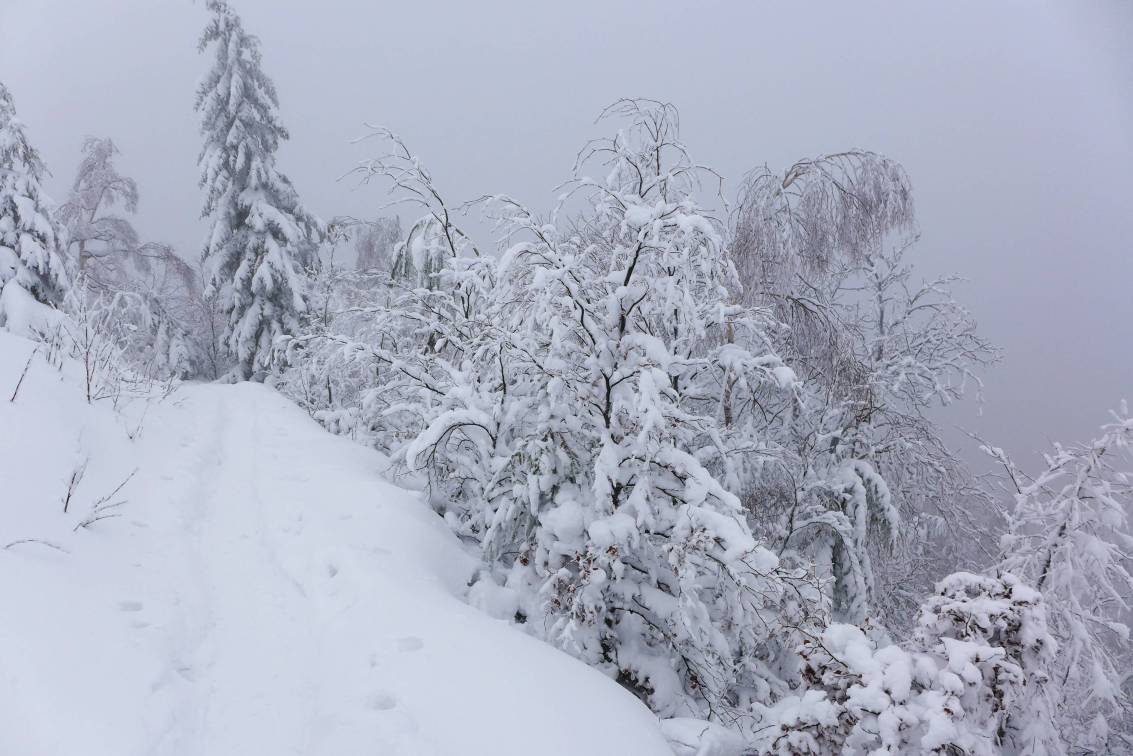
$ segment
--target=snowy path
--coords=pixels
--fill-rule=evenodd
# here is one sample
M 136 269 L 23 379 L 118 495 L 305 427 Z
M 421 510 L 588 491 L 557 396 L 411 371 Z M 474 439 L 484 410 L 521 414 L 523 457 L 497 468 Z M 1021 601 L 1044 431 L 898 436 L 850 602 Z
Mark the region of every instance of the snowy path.
M 139 440 L 118 442 L 111 429 L 86 428 L 80 437 L 106 486 L 132 464 L 140 470 L 124 491 L 123 517 L 68 536 L 66 554 L 26 546 L 0 552 L 0 753 L 213 756 L 527 754 L 668 754 L 655 720 L 637 701 L 595 672 L 462 603 L 457 597 L 473 565 L 435 515 L 411 495 L 379 478 L 380 456 L 324 432 L 281 396 L 260 386 L 186 386 L 150 412 Z M 0 475 L 22 476 L 14 445 L 0 446 Z M 21 421 L 17 409 L 0 410 L 0 432 Z M 0 513 L 10 524 L 14 502 L 4 501 Z

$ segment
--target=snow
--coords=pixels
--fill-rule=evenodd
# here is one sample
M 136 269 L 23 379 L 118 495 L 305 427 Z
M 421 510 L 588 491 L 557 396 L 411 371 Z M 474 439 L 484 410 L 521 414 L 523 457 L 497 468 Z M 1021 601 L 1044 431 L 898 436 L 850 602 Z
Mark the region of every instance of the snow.
M 84 403 L 73 364 L 57 369 L 36 353 L 15 403 L 7 401 L 35 345 L 0 330 L 0 548 L 0 562 L 0 754 L 43 755 L 412 754 L 671 754 L 657 720 L 641 703 L 602 674 L 464 603 L 462 597 L 477 563 L 417 495 L 383 481 L 381 455 L 327 433 L 278 393 L 259 385 L 184 385 L 169 395 L 130 400 L 116 413 L 108 403 Z M 136 471 L 114 498 L 114 517 L 74 530 L 95 504 Z M 65 515 L 62 502 L 71 474 L 86 463 Z
M 744 750 L 743 739 L 735 732 L 720 725 L 697 719 L 683 718 L 674 718 L 663 721 L 662 726 L 665 733 L 673 747 L 676 756 L 740 756 Z

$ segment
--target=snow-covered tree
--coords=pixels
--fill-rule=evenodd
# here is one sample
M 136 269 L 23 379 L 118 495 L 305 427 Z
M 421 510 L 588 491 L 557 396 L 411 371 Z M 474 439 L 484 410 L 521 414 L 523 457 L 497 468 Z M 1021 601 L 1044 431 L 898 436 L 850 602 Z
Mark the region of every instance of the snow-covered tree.
M 189 332 L 191 320 L 190 300 L 200 283 L 194 270 L 177 256 L 170 245 L 142 241 L 127 215 L 115 213 L 119 205 L 126 214 L 136 213 L 140 197 L 137 182 L 119 172 L 114 161 L 119 151 L 110 138 L 89 137 L 83 142 L 83 155 L 69 196 L 56 215 L 66 232 L 68 256 L 77 269 L 76 288 L 79 292 L 68 301 L 74 314 L 89 321 L 92 308 L 106 310 L 125 327 L 116 329 L 122 357 L 135 372 L 153 377 L 184 376 L 194 371 L 194 357 Z M 81 297 L 91 298 L 92 302 L 80 302 Z
M 934 576 L 924 565 L 939 562 L 945 537 L 953 555 L 957 543 L 979 543 L 965 503 L 981 499 L 966 469 L 945 444 L 929 412 L 933 404 L 948 404 L 962 397 L 967 386 L 979 384 L 975 369 L 995 358 L 995 351 L 978 335 L 971 317 L 950 295 L 951 276 L 918 284 L 906 256 L 917 235 L 910 183 L 898 164 L 874 153 L 852 151 L 800 161 L 780 176 L 763 167 L 747 176 L 732 220 L 731 243 L 743 286 L 741 302 L 767 308 L 788 327 L 775 332 L 775 347 L 801 378 L 800 397 L 784 441 L 794 460 L 768 488 L 754 489 L 749 504 L 756 519 L 777 524 L 771 533 L 792 549 L 802 549 L 829 565 L 836 618 L 860 623 L 877 603 L 887 623 L 907 621 Z M 956 561 L 931 568 L 955 568 Z
M 24 307 L 28 296 L 41 303 L 56 305 L 60 304 L 69 284 L 60 248 L 62 234 L 53 219 L 50 203 L 40 184 L 48 173 L 37 152 L 28 142 L 22 122 L 18 119 L 11 94 L 4 84 L 0 82 L 0 326 L 4 326 L 14 310 Z
M 113 161 L 119 150 L 110 138 L 87 137 L 83 145 L 83 155 L 68 199 L 58 210 L 59 221 L 67 228 L 67 247 L 69 256 L 76 262 L 79 273 L 98 279 L 106 275 L 99 267 L 109 268 L 111 272 L 140 245 L 137 233 L 128 219 L 112 212 L 119 203 L 125 212 L 133 214 L 137 211 L 139 196 L 137 184 L 132 178 L 121 175 Z M 90 260 L 98 260 L 103 265 L 91 270 Z
M 304 209 L 291 182 L 276 167 L 275 152 L 288 133 L 279 119 L 276 87 L 262 70 L 259 40 L 245 31 L 238 15 L 222 0 L 209 0 L 207 7 L 212 16 L 198 43 L 201 51 L 214 47 L 215 64 L 198 88 L 195 108 L 201 115 L 205 143 L 199 158 L 202 173 L 200 182 L 206 193 L 203 212 L 212 225 L 204 249 L 209 291 L 215 291 L 227 321 L 223 341 L 238 363 L 239 376 L 247 380 L 261 374 L 270 364 L 274 338 L 298 332 L 300 314 L 306 309 L 302 268 L 311 263 L 322 231 L 320 221 Z
M 675 108 L 647 101 L 622 101 L 607 112 L 630 122 L 617 136 L 588 145 L 565 195 L 580 211 L 542 219 L 507 196 L 488 199 L 489 212 L 501 223 L 506 246 L 492 274 L 467 301 L 468 327 L 433 326 L 439 343 L 456 343 L 458 350 L 441 385 L 440 410 L 402 455 L 409 467 L 427 474 L 439 505 L 460 533 L 479 542 L 491 569 L 474 592 L 490 596 L 496 580 L 532 630 L 615 677 L 664 715 L 691 714 L 734 722 L 751 700 L 766 700 L 782 686 L 771 651 L 779 621 L 802 622 L 808 607 L 789 608 L 785 580 L 777 558 L 753 539 L 736 495 L 728 489 L 743 461 L 773 453 L 752 425 L 735 416 L 730 427 L 723 424 L 723 374 L 736 375 L 731 394 L 738 414 L 752 412 L 760 395 L 791 394 L 794 376 L 770 349 L 764 314 L 732 304 L 728 289 L 736 280 L 718 224 L 695 200 L 702 174 L 678 139 Z M 447 262 L 428 253 L 445 234 L 441 223 L 424 235 L 419 259 Z M 442 272 L 438 293 L 451 291 Z M 586 178 L 599 168 L 605 180 Z M 420 277 L 414 286 L 436 285 Z
M 309 313 L 300 335 L 284 341 L 285 367 L 279 385 L 331 430 L 366 440 L 385 452 L 394 453 L 423 430 L 440 410 L 440 399 L 455 380 L 453 372 L 473 335 L 492 333 L 492 324 L 479 310 L 493 284 L 495 261 L 482 257 L 459 226 L 429 171 L 400 138 L 385 129 L 374 129 L 372 136 L 382 139 L 390 151 L 358 167 L 364 181 L 387 181 L 396 197 L 392 204 L 407 205 L 424 214 L 412 225 L 414 244 L 395 244 L 387 270 L 345 271 L 324 264 L 313 279 L 321 311 Z M 335 226 L 349 236 L 358 225 L 340 220 Z M 422 274 L 423 260 L 430 260 L 428 271 Z M 437 233 L 420 234 L 430 227 Z
M 958 572 L 943 579 L 919 613 L 917 634 L 907 647 L 880 644 L 856 625 L 835 624 L 805 641 L 800 650 L 804 665 L 802 689 L 763 711 L 763 724 L 755 726 L 754 748 L 757 752 L 783 755 L 957 753 L 978 756 L 1064 754 L 1053 722 L 1049 670 L 1057 646 L 1046 627 L 1042 596 L 1007 573 L 997 578 Z
M 1098 438 L 1086 444 L 1071 446 L 1056 444 L 1038 475 L 1028 476 L 1011 461 L 1002 449 L 986 446 L 985 450 L 1004 465 L 1015 496 L 1006 532 L 1000 540 L 1001 559 L 996 569 L 1018 575 L 1042 592 L 1048 606 L 1050 630 L 1061 646 L 1051 673 L 1060 690 L 1057 723 L 1069 748 L 1085 752 L 1123 752 L 1133 747 L 1129 693 L 1123 689 L 1133 657 L 1128 624 L 1133 596 L 1133 536 L 1128 519 L 1133 508 L 1133 418 L 1124 404 Z

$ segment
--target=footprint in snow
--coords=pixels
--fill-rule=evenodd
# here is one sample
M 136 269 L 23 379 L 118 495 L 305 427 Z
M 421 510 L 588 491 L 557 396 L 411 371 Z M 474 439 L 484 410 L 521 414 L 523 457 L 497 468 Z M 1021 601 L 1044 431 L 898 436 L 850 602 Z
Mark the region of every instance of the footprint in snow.
M 412 652 L 420 650 L 424 647 L 424 643 L 421 638 L 414 636 L 408 636 L 397 639 L 396 644 L 397 649 L 402 652 Z
M 117 604 L 117 608 L 121 611 L 133 614 L 141 611 L 144 607 L 143 603 L 138 601 L 127 600 L 121 601 Z M 150 627 L 150 623 L 140 618 L 136 617 L 129 622 L 130 626 L 136 629 L 144 629 Z
M 375 711 L 386 711 L 394 709 L 397 705 L 397 701 L 396 697 L 388 693 L 381 692 L 372 695 L 369 699 L 368 706 Z

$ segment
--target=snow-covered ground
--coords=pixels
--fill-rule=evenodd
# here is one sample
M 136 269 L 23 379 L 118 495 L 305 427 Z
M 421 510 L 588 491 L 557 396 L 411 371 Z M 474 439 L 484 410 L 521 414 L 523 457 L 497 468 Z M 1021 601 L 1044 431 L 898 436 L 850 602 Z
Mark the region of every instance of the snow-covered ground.
M 314 754 L 345 756 L 492 754 L 670 754 L 655 718 L 638 701 L 600 674 L 464 603 L 460 598 L 474 563 L 419 497 L 382 480 L 380 455 L 326 433 L 279 394 L 260 385 L 185 385 L 163 399 L 135 400 L 118 413 L 107 402 L 86 405 L 74 364 L 58 370 L 37 353 L 15 401 L 8 402 L 34 344 L 0 330 L 0 548 L 0 614 L 0 754 L 72 756 Z M 119 515 L 81 528 L 97 502 L 126 481 L 102 513 Z M 85 461 L 84 470 L 63 513 L 68 482 Z

